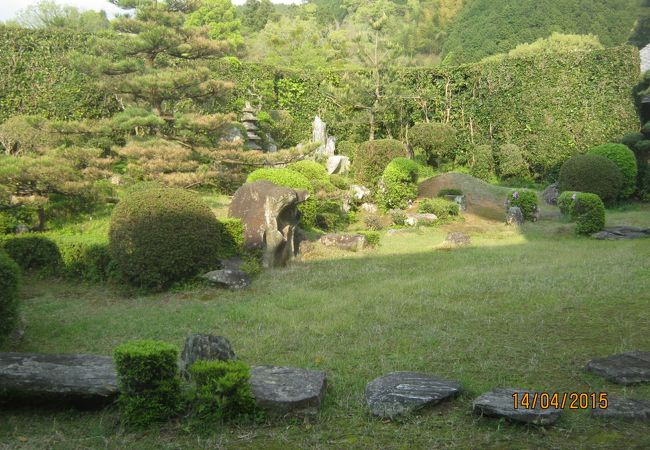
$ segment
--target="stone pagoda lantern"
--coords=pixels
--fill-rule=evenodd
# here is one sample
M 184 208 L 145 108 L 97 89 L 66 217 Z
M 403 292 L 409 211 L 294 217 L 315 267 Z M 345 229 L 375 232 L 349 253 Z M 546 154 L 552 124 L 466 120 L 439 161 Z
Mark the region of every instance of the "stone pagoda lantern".
M 245 148 L 252 150 L 262 150 L 261 143 L 262 138 L 257 133 L 259 129 L 257 125 L 259 122 L 255 114 L 255 109 L 251 106 L 250 102 L 246 102 L 243 112 L 241 122 L 247 131 L 247 135 L 245 139 Z

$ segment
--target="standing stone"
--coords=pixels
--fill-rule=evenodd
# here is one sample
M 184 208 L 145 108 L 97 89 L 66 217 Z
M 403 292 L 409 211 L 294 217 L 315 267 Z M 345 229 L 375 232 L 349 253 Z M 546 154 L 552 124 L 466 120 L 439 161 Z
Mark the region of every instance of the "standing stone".
M 411 372 L 394 372 L 378 378 L 368 383 L 365 390 L 366 402 L 372 414 L 382 418 L 393 418 L 401 415 L 408 414 L 425 407 L 434 405 L 444 400 L 455 396 L 461 392 L 461 386 L 458 382 L 445 380 L 424 374 Z
M 181 356 L 181 369 L 182 373 L 187 374 L 190 366 L 195 362 L 199 360 L 218 360 L 225 361 L 235 359 L 235 354 L 229 341 L 224 337 L 205 334 L 191 334 L 186 339 L 184 347 Z
M 312 142 L 315 143 L 321 144 L 325 146 L 327 144 L 327 140 L 326 123 L 322 121 L 320 117 L 316 115 L 312 127 Z
M 367 244 L 367 240 L 365 236 L 358 234 L 327 234 L 320 237 L 320 241 L 324 246 L 335 247 L 343 250 L 354 251 L 361 251 Z
M 650 352 L 636 351 L 631 351 L 602 358 L 594 359 L 587 364 L 586 369 L 607 379 L 616 383 L 627 385 L 646 382 L 650 382 Z
M 275 415 L 284 415 L 288 414 L 302 416 L 318 414 L 326 386 L 326 376 L 324 372 L 297 368 L 270 366 L 252 366 L 251 383 L 253 395 L 259 407 Z
M 523 225 L 524 221 L 523 213 L 519 207 L 509 207 L 506 218 L 506 224 L 509 225 L 516 225 L 514 226 Z
M 298 248 L 295 233 L 300 218 L 297 205 L 307 199 L 309 194 L 305 191 L 298 191 L 286 187 L 278 186 L 268 181 L 258 181 L 253 183 L 248 183 L 239 188 L 234 195 L 229 210 L 229 217 L 240 218 L 245 228 L 244 239 L 244 244 L 247 249 L 263 249 L 263 265 L 265 268 L 283 266 L 296 255 Z
M 336 140 L 334 137 L 330 136 L 327 139 L 324 151 L 325 156 L 334 156 L 335 154 L 336 144 Z
M 590 414 L 594 417 L 608 419 L 612 418 L 617 419 L 642 420 L 650 420 L 650 402 L 646 401 L 630 399 L 621 397 L 611 396 L 607 395 L 607 408 L 596 408 L 590 410 Z
M 476 414 L 492 417 L 502 417 L 512 421 L 535 424 L 536 425 L 549 425 L 554 423 L 558 419 L 563 410 L 553 408 L 543 409 L 537 404 L 534 409 L 525 408 L 520 406 L 515 410 L 513 394 L 517 392 L 520 396 L 527 392 L 530 397 L 532 407 L 532 397 L 536 392 L 514 389 L 509 389 L 497 388 L 476 398 L 473 403 L 473 409 Z
M 548 186 L 543 192 L 542 196 L 547 204 L 552 205 L 557 205 L 557 201 L 560 194 L 557 182 Z

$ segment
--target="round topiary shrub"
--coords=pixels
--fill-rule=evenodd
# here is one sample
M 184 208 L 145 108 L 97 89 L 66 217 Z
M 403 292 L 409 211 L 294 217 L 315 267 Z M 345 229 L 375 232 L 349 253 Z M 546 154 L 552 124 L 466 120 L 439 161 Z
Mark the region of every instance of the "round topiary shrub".
M 576 233 L 581 234 L 591 234 L 602 230 L 605 225 L 605 208 L 603 202 L 596 194 L 586 193 L 577 193 L 573 206 L 572 216 L 576 221 Z
M 277 185 L 299 190 L 306 190 L 311 194 L 309 198 L 298 206 L 298 208 L 302 215 L 300 221 L 304 228 L 310 228 L 315 226 L 317 210 L 317 205 L 316 200 L 313 195 L 314 193 L 314 188 L 311 182 L 302 174 L 286 168 L 279 168 L 275 169 L 269 168 L 263 168 L 254 171 L 248 175 L 246 182 L 251 183 L 257 181 L 264 180 L 269 181 Z
M 58 247 L 52 240 L 41 236 L 27 235 L 8 239 L 4 242 L 3 247 L 7 254 L 24 270 L 37 270 L 45 273 L 52 274 L 57 273 L 62 264 L 62 257 Z
M 383 139 L 365 142 L 359 147 L 352 165 L 352 169 L 356 180 L 360 183 L 368 187 L 375 187 L 387 165 L 395 158 L 408 156 L 407 150 L 402 142 L 392 139 Z
M 575 201 L 578 192 L 572 191 L 565 191 L 560 194 L 558 198 L 557 203 L 561 213 L 565 218 L 572 219 L 572 214 Z
M 222 240 L 222 228 L 208 206 L 200 197 L 186 190 L 171 188 L 160 188 L 137 191 L 124 198 L 115 208 L 111 217 L 109 235 L 109 252 L 118 270 L 127 281 L 134 285 L 148 288 L 159 289 L 167 287 L 172 283 L 190 278 L 202 270 L 214 268 L 217 261 Z
M 424 152 L 426 161 L 431 164 L 437 159 L 453 159 L 455 156 L 455 152 L 457 144 L 457 138 L 455 129 L 450 125 L 442 123 L 418 123 L 409 129 L 409 144 L 414 148 L 419 148 Z
M 622 196 L 626 198 L 633 194 L 636 189 L 637 175 L 637 163 L 635 155 L 633 151 L 623 144 L 616 144 L 610 143 L 601 145 L 592 148 L 587 152 L 590 154 L 603 156 L 613 162 L 620 170 L 624 177 L 622 191 Z
M 2 344 L 6 338 L 16 326 L 18 319 L 18 290 L 20 278 L 20 268 L 8 255 L 0 250 L 0 344 Z
M 508 198 L 507 205 L 509 207 L 519 207 L 522 212 L 524 219 L 528 221 L 537 221 L 538 201 L 536 193 L 532 191 L 521 190 L 511 191 Z
M 561 168 L 559 178 L 559 189 L 561 192 L 566 191 L 574 191 L 594 193 L 600 197 L 605 204 L 613 204 L 619 198 L 623 184 L 623 175 L 618 167 L 611 160 L 599 155 L 586 154 L 584 155 L 577 155 L 571 158 L 564 163 Z
M 311 181 L 316 180 L 322 183 L 329 183 L 329 175 L 326 168 L 322 165 L 314 161 L 308 160 L 301 160 L 288 165 L 287 168 L 304 176 Z
M 418 164 L 407 158 L 399 157 L 394 159 L 388 164 L 383 173 L 382 180 L 382 184 L 379 195 L 381 204 L 387 209 L 402 209 L 407 207 L 409 202 L 416 198 L 417 194 L 417 190 Z

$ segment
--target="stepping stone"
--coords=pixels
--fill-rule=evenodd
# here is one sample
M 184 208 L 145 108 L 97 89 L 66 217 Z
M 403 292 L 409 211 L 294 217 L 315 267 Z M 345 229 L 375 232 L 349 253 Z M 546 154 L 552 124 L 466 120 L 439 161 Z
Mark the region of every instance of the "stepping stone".
M 365 396 L 367 404 L 372 414 L 384 418 L 393 418 L 400 415 L 409 414 L 419 409 L 436 404 L 461 392 L 461 386 L 459 382 L 445 380 L 424 374 L 409 372 L 394 372 L 376 379 L 368 383 L 365 390 Z
M 646 382 L 650 382 L 650 352 L 636 351 L 631 351 L 602 358 L 594 359 L 587 364 L 586 369 L 616 383 L 627 385 Z
M 591 410 L 590 414 L 595 417 L 607 419 L 612 418 L 616 418 L 636 420 L 650 420 L 650 402 L 646 401 L 630 399 L 621 397 L 607 396 L 608 406 L 603 409 L 599 408 Z
M 591 235 L 596 239 L 603 240 L 620 240 L 627 239 L 650 238 L 650 228 L 645 229 L 636 227 L 626 226 L 618 226 L 614 227 L 610 227 Z
M 563 410 L 554 408 L 542 409 L 538 405 L 533 409 L 524 408 L 520 406 L 515 410 L 514 403 L 513 393 L 525 394 L 527 391 L 531 397 L 536 393 L 532 391 L 521 390 L 506 388 L 497 388 L 476 398 L 473 403 L 473 409 L 476 414 L 492 417 L 502 417 L 512 421 L 542 425 L 549 425 L 554 423 L 559 417 Z
M 252 392 L 259 407 L 275 415 L 284 415 L 289 414 L 303 416 L 317 414 L 326 388 L 326 374 L 323 372 L 297 368 L 270 366 L 253 366 L 251 377 Z

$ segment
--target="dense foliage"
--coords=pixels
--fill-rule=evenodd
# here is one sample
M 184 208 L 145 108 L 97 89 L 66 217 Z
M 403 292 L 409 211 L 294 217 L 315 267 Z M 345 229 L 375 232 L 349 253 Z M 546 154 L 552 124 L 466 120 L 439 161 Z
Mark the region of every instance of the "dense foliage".
M 2 344 L 6 338 L 16 326 L 18 321 L 18 292 L 20 277 L 20 269 L 16 263 L 5 253 L 0 250 L 0 344 Z
M 405 208 L 417 197 L 417 188 L 418 164 L 414 161 L 403 157 L 399 157 L 392 160 L 386 167 L 382 175 L 379 193 L 380 202 L 385 209 L 396 209 Z
M 598 195 L 589 193 L 577 193 L 573 206 L 571 216 L 576 222 L 576 233 L 581 234 L 591 234 L 602 230 L 605 225 L 605 207 L 602 201 Z
M 485 181 L 488 181 L 495 176 L 495 164 L 492 146 L 488 144 L 481 145 L 474 145 L 470 146 L 468 154 L 468 164 L 470 168 L 470 174 L 475 177 Z
M 568 219 L 573 220 L 572 216 L 575 200 L 577 196 L 578 192 L 574 191 L 564 191 L 558 196 L 557 204 L 559 208 L 561 213 L 564 217 Z
M 374 189 L 384 170 L 390 162 L 394 158 L 407 156 L 407 151 L 405 146 L 399 141 L 392 139 L 377 140 L 364 142 L 357 151 L 352 165 L 352 169 L 356 180 L 360 183 Z
M 498 151 L 495 158 L 498 160 L 498 173 L 503 178 L 527 178 L 530 174 L 528 164 L 525 159 L 522 150 L 517 145 L 511 144 L 505 144 L 498 147 Z
M 164 288 L 175 282 L 184 280 L 196 275 L 199 271 L 216 267 L 224 237 L 223 230 L 211 210 L 198 196 L 185 190 L 169 188 L 140 190 L 124 198 L 115 208 L 111 217 L 109 236 L 110 242 L 110 254 L 122 276 L 131 283 L 137 286 L 157 289 Z
M 439 220 L 444 220 L 460 215 L 460 206 L 455 202 L 442 198 L 427 198 L 422 200 L 418 206 L 418 212 L 426 214 L 435 214 Z
M 152 423 L 166 420 L 179 412 L 181 407 L 181 387 L 177 364 L 178 350 L 175 346 L 163 342 L 150 340 L 128 342 L 115 348 L 113 356 L 117 372 L 120 391 L 120 396 L 118 400 L 122 422 L 131 426 L 144 426 Z
M 457 145 L 456 132 L 449 124 L 443 123 L 416 123 L 409 131 L 409 143 L 413 148 L 422 152 L 422 158 L 424 163 L 434 163 L 437 161 L 450 160 L 454 159 Z
M 518 190 L 510 192 L 507 202 L 508 206 L 519 207 L 522 212 L 524 219 L 528 221 L 537 221 L 538 201 L 536 193 L 532 191 L 522 190 Z
M 623 181 L 622 196 L 626 198 L 633 194 L 636 189 L 637 181 L 637 162 L 634 154 L 626 145 L 620 144 L 604 144 L 591 148 L 588 153 L 591 154 L 604 156 L 615 164 L 620 170 L 623 175 Z
M 587 154 L 588 155 L 577 155 L 566 161 L 562 166 L 559 178 L 559 189 L 561 192 L 568 191 L 577 191 L 597 194 L 602 200 L 606 204 L 610 205 L 616 202 L 621 195 L 623 183 L 623 176 L 619 168 L 612 162 L 603 156 Z
M 62 263 L 62 259 L 61 254 L 56 244 L 46 237 L 25 235 L 11 238 L 6 240 L 2 243 L 2 249 L 24 270 L 38 270 L 46 273 L 53 274 L 57 273 Z

